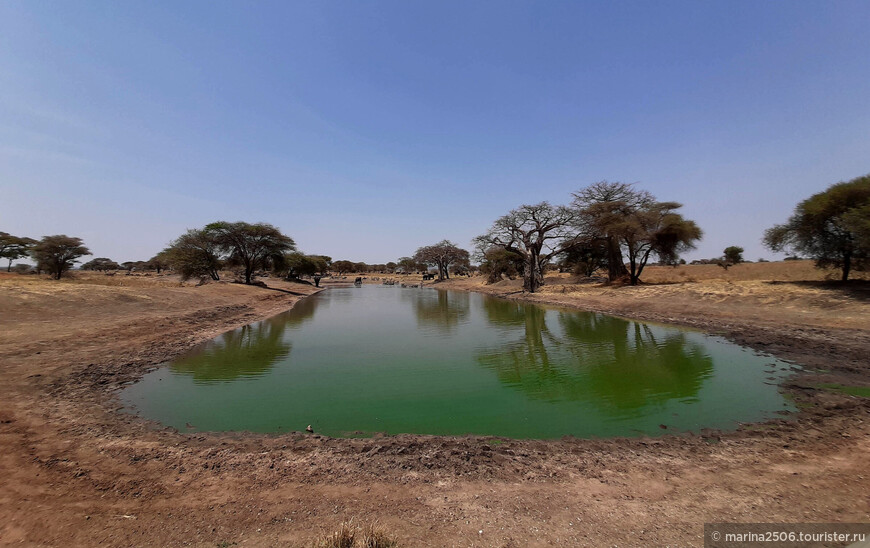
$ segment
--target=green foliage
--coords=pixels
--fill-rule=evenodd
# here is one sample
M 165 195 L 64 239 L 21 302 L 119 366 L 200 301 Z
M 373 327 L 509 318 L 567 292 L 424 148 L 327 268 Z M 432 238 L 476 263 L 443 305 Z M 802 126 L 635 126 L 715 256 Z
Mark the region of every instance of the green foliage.
M 837 183 L 801 202 L 796 207 L 794 213 L 786 223 L 773 226 L 765 232 L 763 242 L 770 249 L 777 252 L 789 251 L 814 259 L 819 268 L 837 268 L 841 270 L 843 282 L 847 280 L 851 270 L 865 270 L 870 264 L 870 174 L 845 182 Z
M 211 234 L 220 249 L 231 263 L 240 265 L 243 269 L 245 283 L 250 285 L 254 270 L 265 267 L 282 254 L 289 251 L 295 250 L 295 242 L 275 227 L 266 223 L 255 223 L 218 221 L 207 225 L 203 230 Z
M 156 270 L 159 275 L 162 270 L 170 268 L 171 267 L 169 254 L 167 250 L 163 250 L 154 256 L 146 262 L 146 267 Z
M 447 240 L 444 240 L 433 245 L 418 248 L 413 258 L 415 262 L 424 265 L 437 268 L 440 281 L 449 277 L 449 270 L 452 266 L 456 266 L 467 271 L 470 265 L 470 256 L 469 252 L 456 246 L 457 245 Z
M 327 263 L 323 256 L 311 255 L 306 255 L 300 252 L 292 252 L 283 255 L 282 259 L 276 263 L 277 266 L 276 271 L 287 278 L 294 279 L 303 276 L 312 276 L 316 274 L 322 274 L 328 270 Z
M 592 276 L 594 272 L 601 268 L 606 268 L 608 263 L 608 251 L 606 239 L 586 239 L 578 238 L 571 246 L 567 248 L 563 254 L 560 266 L 564 269 L 569 269 L 576 275 L 588 277 Z
M 100 271 L 100 272 L 119 269 L 120 265 L 114 261 L 108 258 L 96 258 L 81 265 L 80 269 L 85 270 Z
M 743 247 L 735 246 L 730 246 L 725 248 L 723 252 L 725 261 L 731 265 L 740 263 L 744 260 L 742 255 L 744 251 Z
M 353 272 L 356 267 L 356 264 L 350 261 L 344 260 L 340 260 L 332 263 L 332 268 L 339 275 L 350 272 Z
M 219 280 L 219 271 L 223 264 L 221 257 L 221 247 L 213 232 L 202 229 L 191 229 L 172 242 L 170 246 L 161 252 L 171 267 L 178 272 L 184 280 L 201 276 L 208 276 L 215 280 Z
M 494 283 L 501 280 L 503 276 L 509 279 L 513 279 L 520 275 L 523 269 L 524 261 L 522 255 L 499 247 L 495 247 L 484 252 L 480 266 L 480 271 L 487 276 L 487 283 Z
M 245 282 L 250 285 L 254 270 L 271 267 L 275 261 L 280 261 L 284 253 L 295 249 L 295 244 L 292 239 L 270 224 L 263 223 L 229 222 L 220 221 L 207 225 L 201 229 L 189 230 L 177 239 L 166 249 L 153 258 L 149 262 L 159 264 L 161 269 L 168 265 L 179 271 L 183 279 L 199 276 L 209 276 L 214 280 L 219 280 L 219 270 L 225 265 L 235 265 L 242 268 Z
M 32 248 L 37 242 L 31 238 L 23 237 L 18 237 L 5 232 L 0 232 L 0 257 L 8 259 L 7 271 L 11 271 L 12 261 L 28 256 Z
M 47 272 L 57 279 L 61 279 L 63 273 L 70 269 L 79 257 L 90 254 L 88 248 L 84 246 L 81 239 L 64 235 L 55 235 L 44 237 L 31 248 L 31 255 L 37 263 L 37 268 Z
M 854 386 L 831 383 L 817 385 L 821 388 L 850 395 L 865 398 L 870 398 L 870 387 L 864 386 Z
M 643 207 L 654 202 L 654 198 L 649 192 L 635 189 L 632 184 L 618 182 L 600 181 L 573 193 L 572 207 L 576 213 L 575 221 L 576 237 L 585 242 L 603 241 L 607 254 L 605 261 L 608 272 L 608 278 L 611 282 L 630 277 L 626 267 L 618 235 L 615 231 L 623 217 L 629 212 Z
M 625 267 L 619 268 L 614 262 L 623 260 L 623 253 L 627 254 L 629 265 L 627 270 L 631 285 L 636 285 L 650 257 L 654 255 L 667 264 L 677 264 L 680 252 L 694 248 L 694 242 L 701 238 L 702 232 L 693 221 L 685 219 L 675 211 L 683 206 L 675 202 L 658 202 L 649 192 L 633 190 L 629 184 L 604 182 L 597 183 L 585 191 L 575 194 L 575 207 L 580 208 L 577 216 L 582 238 L 588 240 L 601 240 L 607 243 L 609 278 L 614 279 Z
M 397 264 L 397 269 L 401 269 L 404 273 L 409 274 L 421 271 L 427 269 L 426 265 L 419 263 L 411 257 L 399 257 Z

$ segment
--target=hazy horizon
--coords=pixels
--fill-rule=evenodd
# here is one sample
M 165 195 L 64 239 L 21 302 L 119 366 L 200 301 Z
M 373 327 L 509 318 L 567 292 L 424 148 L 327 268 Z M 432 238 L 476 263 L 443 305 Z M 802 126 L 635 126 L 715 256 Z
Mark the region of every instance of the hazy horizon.
M 870 173 L 870 44 L 865 37 L 870 5 L 865 2 L 471 3 L 156 2 L 138 3 L 0 2 L 0 230 L 33 238 L 62 233 L 82 238 L 94 255 L 122 261 L 148 259 L 186 230 L 218 220 L 272 223 L 294 238 L 301 251 L 368 263 L 385 263 L 446 238 L 465 248 L 498 217 L 524 203 L 570 203 L 571 193 L 600 180 L 636 182 L 659 199 L 685 203 L 682 213 L 701 227 L 705 237 L 685 259 L 718 257 L 729 244 L 744 247 L 746 259 L 782 258 L 761 247 L 763 230 L 788 218 L 797 203 L 832 184 Z

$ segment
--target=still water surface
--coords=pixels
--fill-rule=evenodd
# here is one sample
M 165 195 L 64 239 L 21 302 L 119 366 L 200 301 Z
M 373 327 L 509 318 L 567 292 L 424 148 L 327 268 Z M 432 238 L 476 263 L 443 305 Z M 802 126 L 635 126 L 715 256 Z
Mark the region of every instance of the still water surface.
M 791 370 L 786 364 L 703 333 L 621 319 L 600 314 L 521 303 L 470 293 L 378 286 L 332 289 L 301 301 L 290 311 L 224 334 L 151 373 L 120 393 L 130 410 L 183 431 L 301 431 L 310 423 L 317 432 L 333 436 L 371 435 L 376 432 L 454 435 L 470 434 L 533 438 L 628 436 L 737 426 L 737 422 L 759 421 L 793 409 L 776 386 Z

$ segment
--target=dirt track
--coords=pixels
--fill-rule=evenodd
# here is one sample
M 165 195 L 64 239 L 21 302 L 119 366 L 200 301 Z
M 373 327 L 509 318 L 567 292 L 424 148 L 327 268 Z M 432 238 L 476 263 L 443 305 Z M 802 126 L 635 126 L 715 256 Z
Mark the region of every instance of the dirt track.
M 833 381 L 867 385 L 870 348 L 870 313 L 864 284 L 837 289 L 823 285 L 734 282 L 732 289 L 715 282 L 611 290 L 551 282 L 537 300 L 587 307 L 626 316 L 696 325 L 825 372 L 799 376 L 790 388 L 803 410 L 798 419 L 749 426 L 736 433 L 621 440 L 521 441 L 413 436 L 347 440 L 297 434 L 283 436 L 187 434 L 162 429 L 118 412 L 112 390 L 159 363 L 223 331 L 284 310 L 300 297 L 284 291 L 309 294 L 311 287 L 270 281 L 273 290 L 224 283 L 181 287 L 173 281 L 89 279 L 57 283 L 28 277 L 0 277 L 0 536 L 0 544 L 51 545 L 306 545 L 351 518 L 360 523 L 378 522 L 407 546 L 473 546 L 579 545 L 600 546 L 701 545 L 704 521 L 870 521 L 870 400 L 812 389 L 814 383 Z M 475 280 L 444 283 L 481 291 Z M 485 290 L 511 294 L 512 281 Z

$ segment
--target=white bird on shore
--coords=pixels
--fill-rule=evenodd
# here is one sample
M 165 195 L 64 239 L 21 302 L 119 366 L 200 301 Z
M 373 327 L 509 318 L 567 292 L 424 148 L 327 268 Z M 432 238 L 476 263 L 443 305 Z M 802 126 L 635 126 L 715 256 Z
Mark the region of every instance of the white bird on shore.
M 308 425 L 305 430 L 307 431 L 305 432 L 313 433 L 314 431 L 314 430 L 311 425 Z

